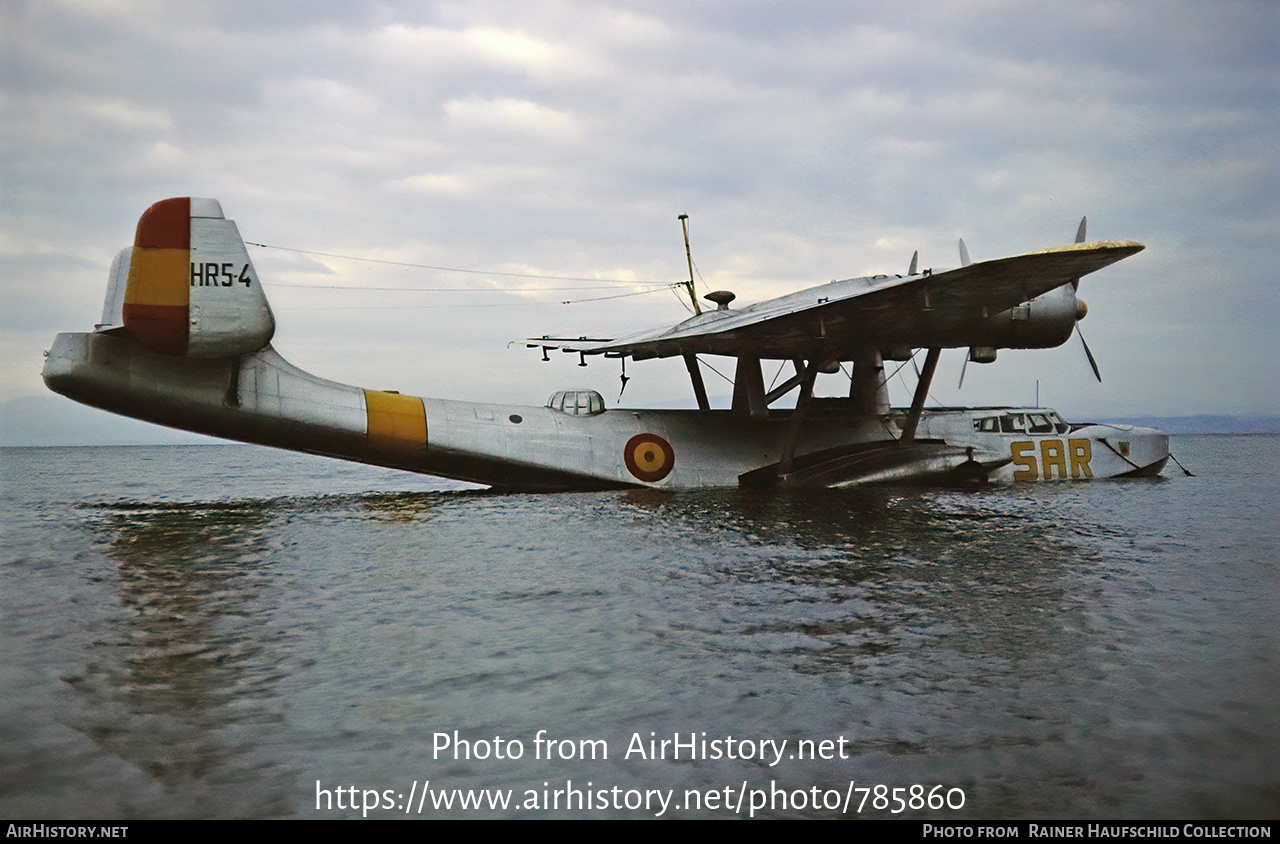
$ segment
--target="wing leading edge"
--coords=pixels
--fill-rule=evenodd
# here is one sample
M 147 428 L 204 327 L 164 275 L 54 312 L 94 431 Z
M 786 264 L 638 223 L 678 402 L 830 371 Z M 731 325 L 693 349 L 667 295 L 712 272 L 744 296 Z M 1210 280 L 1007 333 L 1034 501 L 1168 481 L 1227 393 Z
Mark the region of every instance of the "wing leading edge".
M 668 328 L 652 330 L 617 339 L 527 338 L 529 346 L 639 360 L 701 353 L 779 359 L 814 358 L 849 359 L 857 349 L 894 346 L 925 347 L 960 347 L 973 345 L 987 320 L 1145 249 L 1135 241 L 1097 241 L 1067 245 L 974 264 L 942 272 L 905 276 L 876 276 L 835 281 L 739 309 L 708 311 Z

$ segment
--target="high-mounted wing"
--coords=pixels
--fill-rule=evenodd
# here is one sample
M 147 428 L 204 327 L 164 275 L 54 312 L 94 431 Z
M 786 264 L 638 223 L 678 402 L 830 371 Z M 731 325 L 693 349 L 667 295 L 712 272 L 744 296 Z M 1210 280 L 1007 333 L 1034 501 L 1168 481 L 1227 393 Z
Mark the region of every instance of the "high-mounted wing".
M 743 308 L 708 311 L 668 328 L 653 330 L 618 339 L 529 338 L 525 342 L 531 346 L 615 357 L 630 356 L 637 360 L 701 353 L 779 359 L 849 359 L 857 349 L 884 347 L 959 347 L 989 344 L 989 319 L 1144 249 L 1134 241 L 1099 241 L 1073 244 L 969 265 L 943 272 L 905 276 L 875 276 L 835 281 Z M 1067 332 L 1074 326 L 1074 300 Z

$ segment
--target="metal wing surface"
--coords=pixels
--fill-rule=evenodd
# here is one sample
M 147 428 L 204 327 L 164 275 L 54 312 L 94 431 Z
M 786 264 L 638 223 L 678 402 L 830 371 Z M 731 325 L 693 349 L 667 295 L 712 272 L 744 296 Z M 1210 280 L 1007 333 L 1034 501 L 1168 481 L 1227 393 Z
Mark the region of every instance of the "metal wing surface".
M 875 276 L 836 281 L 742 308 L 704 312 L 674 326 L 609 340 L 542 337 L 525 340 L 530 345 L 581 353 L 632 357 L 637 360 L 699 353 L 781 359 L 822 357 L 842 359 L 856 349 L 896 346 L 967 346 L 965 331 L 975 323 L 1053 290 L 1142 250 L 1144 245 L 1131 241 L 1098 241 L 1067 245 L 979 263 L 942 272 L 905 276 Z

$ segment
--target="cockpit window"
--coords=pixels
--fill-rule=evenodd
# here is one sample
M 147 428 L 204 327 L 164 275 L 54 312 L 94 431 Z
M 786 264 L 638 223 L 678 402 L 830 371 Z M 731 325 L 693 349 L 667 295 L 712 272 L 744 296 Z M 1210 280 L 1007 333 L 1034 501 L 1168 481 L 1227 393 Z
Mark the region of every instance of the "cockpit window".
M 1029 424 L 1028 429 L 1030 433 L 1054 433 L 1054 427 L 1045 414 L 1027 414 L 1027 419 Z
M 1022 414 L 1011 414 L 1000 418 L 1001 433 L 1025 433 L 1025 427 L 1024 418 Z
M 973 428 L 975 432 L 1026 434 L 1060 434 L 1070 432 L 1070 427 L 1056 412 L 1050 411 L 1043 412 L 1009 413 L 999 416 L 973 418 Z

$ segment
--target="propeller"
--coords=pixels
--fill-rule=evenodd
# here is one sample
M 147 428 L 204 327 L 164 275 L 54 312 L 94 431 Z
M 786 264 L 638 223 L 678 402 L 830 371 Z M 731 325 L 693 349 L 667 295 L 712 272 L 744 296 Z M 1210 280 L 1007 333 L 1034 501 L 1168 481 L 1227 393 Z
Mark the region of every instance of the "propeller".
M 1087 218 L 1083 216 L 1078 228 L 1074 243 L 1082 243 L 1086 241 Z M 1071 281 L 1073 291 L 1078 290 L 1079 282 L 1079 278 Z
M 1079 321 L 1087 315 L 1088 309 L 1086 304 L 1082 299 L 1078 299 L 1075 332 L 1080 341 L 1092 370 L 1098 382 L 1102 382 L 1100 370 L 1079 326 Z M 1087 236 L 1087 217 L 1082 217 L 1075 236 L 1074 243 L 1085 243 Z M 968 266 L 972 263 L 964 240 L 960 239 L 958 243 L 960 259 L 962 266 Z M 962 388 L 969 360 L 971 359 L 973 350 L 969 349 L 966 353 L 962 363 L 957 389 Z M 1071 281 L 1073 292 L 1078 291 L 1080 278 L 1076 278 Z M 917 262 L 913 255 L 912 270 L 914 271 Z
M 960 260 L 962 266 L 968 266 L 972 263 L 964 240 L 961 238 L 958 243 Z M 970 354 L 966 349 L 958 384 L 957 389 L 962 387 Z
M 1076 333 L 1080 340 L 1094 374 L 1100 384 L 1102 380 L 1097 363 L 1080 330 L 1077 321 L 1076 328 Z
M 1083 335 L 1079 326 L 1079 322 L 1087 313 L 1087 307 L 1083 300 L 1078 300 L 1077 318 L 1075 326 L 1076 333 L 1079 338 L 1093 372 L 1098 382 L 1102 382 L 1099 368 Z M 1087 217 L 1082 217 L 1075 238 L 1075 243 L 1082 243 L 1086 241 Z M 1073 291 L 1077 291 L 1079 286 L 1079 277 L 1071 282 Z

